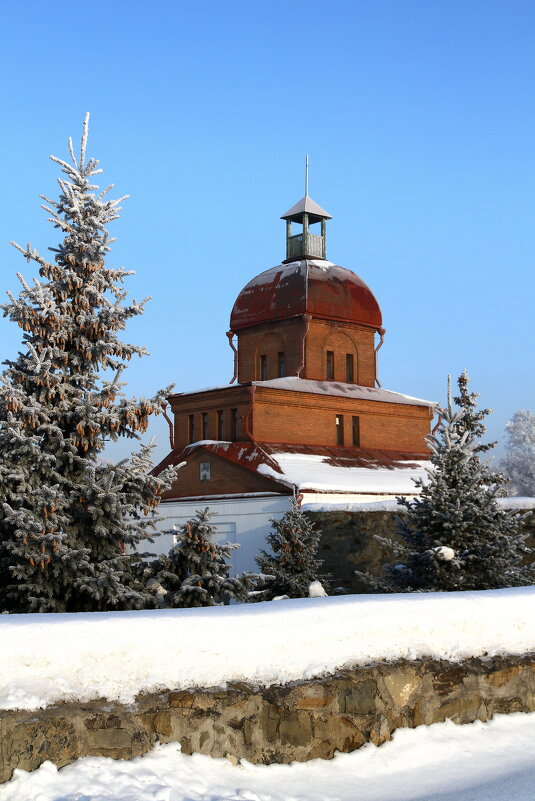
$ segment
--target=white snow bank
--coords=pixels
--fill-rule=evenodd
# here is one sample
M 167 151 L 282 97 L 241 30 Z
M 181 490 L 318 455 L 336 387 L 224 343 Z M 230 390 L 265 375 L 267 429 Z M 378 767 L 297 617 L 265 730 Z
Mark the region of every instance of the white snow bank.
M 402 513 L 405 511 L 404 507 L 400 507 L 396 499 L 390 499 L 374 502 L 348 502 L 344 500 L 337 501 L 336 498 L 332 498 L 328 503 L 321 503 L 311 502 L 302 504 L 301 509 L 305 511 L 322 513 L 331 511 L 338 512 L 342 511 L 353 512 L 393 512 Z M 506 509 L 521 511 L 527 511 L 535 509 L 535 498 L 527 497 L 507 497 L 497 499 L 499 505 Z
M 284 683 L 329 673 L 343 666 L 370 664 L 378 660 L 412 659 L 425 656 L 455 660 L 476 656 L 535 651 L 535 586 L 493 591 L 316 598 L 199 609 L 59 615 L 45 614 L 0 616 L 0 709 L 18 708 L 33 709 L 59 702 L 104 697 L 130 703 L 140 691 L 218 686 L 237 680 L 259 684 Z
M 392 499 L 370 502 L 348 502 L 344 500 L 338 501 L 331 498 L 328 503 L 319 503 L 311 502 L 302 504 L 300 508 L 304 511 L 323 513 L 326 512 L 339 512 L 343 511 L 350 512 L 403 512 L 403 507 L 399 507 L 397 500 Z
M 379 747 L 369 744 L 351 754 L 339 754 L 329 761 L 320 759 L 288 765 L 254 765 L 244 761 L 235 767 L 225 759 L 216 759 L 203 755 L 183 756 L 178 744 L 159 745 L 147 755 L 128 761 L 89 756 L 59 770 L 50 762 L 46 762 L 34 773 L 17 770 L 13 779 L 0 788 L 0 801 L 106 801 L 257 801 L 356 801 L 501 801 L 512 798 L 516 801 L 532 801 L 535 782 L 535 760 L 533 750 L 535 738 L 535 714 L 499 715 L 489 723 L 476 723 L 460 726 L 448 722 L 396 731 L 392 740 Z
M 427 468 L 432 464 L 428 461 L 415 460 L 405 465 L 401 462 L 395 468 L 379 467 L 373 464 L 369 467 L 357 467 L 330 464 L 324 455 L 284 453 L 272 453 L 269 457 L 277 463 L 282 471 L 282 475 L 266 464 L 260 464 L 257 470 L 260 474 L 295 485 L 299 491 L 310 491 L 356 493 L 363 494 L 369 493 L 414 495 L 418 491 L 413 480 L 419 478 L 426 482 L 428 478 Z
M 506 508 L 511 509 L 525 510 L 526 511 L 535 509 L 535 497 L 507 497 L 505 498 L 499 499 L 499 503 Z

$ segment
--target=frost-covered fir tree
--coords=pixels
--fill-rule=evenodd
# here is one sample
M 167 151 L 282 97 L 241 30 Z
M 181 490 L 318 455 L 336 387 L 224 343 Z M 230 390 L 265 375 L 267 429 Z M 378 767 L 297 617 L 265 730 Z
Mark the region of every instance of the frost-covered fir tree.
M 416 481 L 421 493 L 412 500 L 397 498 L 407 513 L 400 521 L 398 533 L 403 541 L 400 546 L 394 546 L 397 562 L 386 567 L 386 582 L 375 582 L 375 588 L 399 591 L 478 590 L 530 584 L 534 579 L 533 567 L 520 564 L 529 550 L 525 545 L 521 517 L 500 507 L 496 500 L 501 491 L 501 482 L 477 457 L 477 439 L 469 428 L 461 429 L 462 411 L 454 412 L 448 387 L 448 407 L 441 410 L 442 420 L 436 435 L 428 437 L 432 464 L 427 483 Z
M 296 499 L 294 498 L 288 511 L 279 519 L 271 518 L 272 529 L 266 538 L 272 553 L 262 550 L 256 560 L 261 572 L 266 578 L 263 588 L 262 600 L 269 600 L 275 597 L 286 595 L 291 598 L 308 597 L 311 582 L 323 581 L 320 571 L 322 562 L 317 556 L 321 532 L 317 530 L 309 519 L 299 507 Z
M 62 236 L 50 262 L 29 246 L 15 245 L 27 260 L 37 263 L 40 277 L 29 284 L 19 274 L 22 290 L 17 298 L 8 292 L 9 301 L 1 307 L 5 316 L 23 329 L 23 343 L 17 358 L 6 361 L 0 384 L 0 609 L 8 611 L 66 611 L 138 608 L 154 602 L 133 574 L 131 550 L 152 533 L 154 509 L 171 475 L 150 476 L 150 447 L 142 447 L 139 453 L 116 464 L 103 463 L 100 455 L 107 442 L 121 437 L 136 438 L 147 429 L 150 414 L 158 413 L 167 389 L 144 401 L 124 397 L 120 373 L 133 355 L 143 356 L 145 349 L 122 342 L 118 335 L 129 318 L 143 313 L 143 303 L 125 303 L 124 279 L 131 273 L 105 265 L 111 242 L 106 226 L 118 217 L 121 201 L 107 198 L 110 187 L 99 193 L 93 177 L 101 172 L 95 159 L 86 158 L 88 114 L 85 119 L 79 158 L 69 140 L 70 162 L 52 157 L 61 170 L 58 201 L 44 198 L 49 219 Z
M 219 605 L 230 600 L 246 601 L 254 583 L 256 576 L 246 573 L 233 577 L 229 576 L 231 565 L 229 561 L 239 545 L 230 543 L 220 544 L 214 542 L 216 527 L 209 522 L 213 515 L 208 507 L 203 510 L 197 510 L 195 516 L 178 529 L 173 530 L 176 542 L 169 552 L 168 556 L 160 556 L 150 566 L 150 573 L 163 589 L 165 597 L 165 605 L 176 608 L 191 607 L 205 607 Z
M 493 448 L 497 442 L 487 443 L 480 442 L 480 438 L 485 434 L 486 430 L 483 420 L 491 413 L 492 409 L 477 409 L 477 401 L 479 393 L 470 392 L 468 388 L 469 384 L 469 378 L 466 367 L 457 380 L 459 394 L 452 399 L 458 408 L 455 429 L 461 435 L 468 431 L 469 438 L 473 445 L 473 450 L 474 454 L 486 452 Z
M 507 437 L 506 448 L 506 455 L 502 461 L 501 466 L 510 484 L 511 495 L 535 497 L 535 415 L 529 410 L 518 410 L 506 426 Z

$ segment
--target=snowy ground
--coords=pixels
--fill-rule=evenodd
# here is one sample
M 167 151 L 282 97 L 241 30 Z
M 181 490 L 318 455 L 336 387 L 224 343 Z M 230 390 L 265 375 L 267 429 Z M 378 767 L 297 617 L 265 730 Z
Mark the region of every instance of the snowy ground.
M 58 771 L 51 762 L 44 763 L 36 772 L 17 771 L 12 781 L 0 787 L 0 801 L 158 801 L 417 801 L 503 801 L 513 798 L 517 801 L 532 801 L 535 796 L 535 714 L 498 716 L 491 722 L 457 726 L 450 721 L 432 726 L 398 730 L 391 741 L 378 748 L 370 744 L 351 754 L 340 754 L 330 761 L 317 760 L 289 765 L 254 766 L 247 762 L 233 767 L 227 760 L 200 755 L 183 756 L 176 744 L 159 746 L 146 756 L 127 762 L 89 756 Z
M 238 680 L 264 685 L 289 682 L 333 672 L 344 666 L 426 656 L 454 660 L 472 656 L 535 652 L 535 587 L 479 592 L 357 596 L 306 599 L 205 609 L 59 615 L 0 615 L 0 709 L 18 708 L 33 709 L 68 700 L 86 701 L 99 696 L 130 703 L 140 691 L 219 686 Z

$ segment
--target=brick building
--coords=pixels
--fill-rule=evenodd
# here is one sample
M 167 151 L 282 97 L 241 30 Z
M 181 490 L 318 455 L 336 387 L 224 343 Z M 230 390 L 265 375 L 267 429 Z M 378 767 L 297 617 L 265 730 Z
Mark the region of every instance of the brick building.
M 161 505 L 166 525 L 183 523 L 199 506 L 208 505 L 214 510 L 220 538 L 240 542 L 237 568 L 250 568 L 269 527 L 268 517 L 283 514 L 294 491 L 306 500 L 371 501 L 393 498 L 397 494 L 414 494 L 413 477 L 423 474 L 428 455 L 425 441 L 434 412 L 434 403 L 383 389 L 378 379 L 377 354 L 384 338 L 381 310 L 371 290 L 357 274 L 326 260 L 326 226 L 330 216 L 306 195 L 282 217 L 286 222 L 286 260 L 252 279 L 239 294 L 232 309 L 228 337 L 234 360 L 234 378 L 229 385 L 202 391 L 171 395 L 171 452 L 156 469 L 181 464 L 179 477 Z M 164 551 L 172 544 L 162 536 L 159 547 Z

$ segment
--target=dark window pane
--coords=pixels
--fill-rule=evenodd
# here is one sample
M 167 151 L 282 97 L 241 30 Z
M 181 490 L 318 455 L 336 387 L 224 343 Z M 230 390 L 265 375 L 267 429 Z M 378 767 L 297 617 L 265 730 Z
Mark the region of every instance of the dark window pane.
M 204 440 L 208 439 L 208 415 L 207 413 L 203 413 L 201 418 L 202 430 L 201 438 Z
M 344 434 L 343 415 L 336 415 L 336 437 L 337 445 L 344 445 Z
M 358 416 L 352 416 L 352 441 L 354 446 L 360 446 L 360 420 Z
M 285 366 L 285 353 L 283 352 L 279 352 L 278 355 L 278 377 L 283 377 L 286 375 Z
M 217 440 L 222 441 L 223 439 L 223 411 L 218 409 L 217 414 Z
M 266 355 L 261 355 L 260 358 L 260 380 L 264 381 L 267 380 L 267 360 Z
M 190 415 L 189 416 L 189 442 L 190 444 L 194 442 L 195 440 L 195 436 L 194 415 L 192 414 Z
M 354 383 L 354 359 L 353 354 L 346 354 L 346 383 Z
M 327 380 L 334 380 L 334 352 L 330 351 L 326 351 L 326 376 Z

